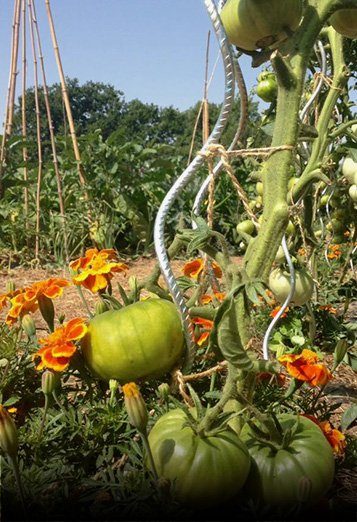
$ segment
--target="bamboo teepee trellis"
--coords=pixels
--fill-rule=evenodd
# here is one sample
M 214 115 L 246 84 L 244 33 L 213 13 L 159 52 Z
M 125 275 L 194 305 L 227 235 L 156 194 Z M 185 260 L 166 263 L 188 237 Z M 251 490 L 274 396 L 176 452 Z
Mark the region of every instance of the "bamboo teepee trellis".
M 66 227 L 66 215 L 63 192 L 62 176 L 59 165 L 46 72 L 39 27 L 36 12 L 35 0 L 14 0 L 14 9 L 12 25 L 10 69 L 5 109 L 4 128 L 1 146 L 0 159 L 0 199 L 4 194 L 3 175 L 7 154 L 7 144 L 13 130 L 16 88 L 18 69 L 18 58 L 20 43 L 22 51 L 22 65 L 21 69 L 22 83 L 21 121 L 23 145 L 22 154 L 24 165 L 23 172 L 25 184 L 24 191 L 24 204 L 25 226 L 28 226 L 29 199 L 27 166 L 28 160 L 26 111 L 27 103 L 26 91 L 27 85 L 27 36 L 29 32 L 31 44 L 33 64 L 33 75 L 36 119 L 37 153 L 37 161 L 38 165 L 36 189 L 36 219 L 35 242 L 35 260 L 39 260 L 40 244 L 40 224 L 41 186 L 43 175 L 43 148 L 41 142 L 40 84 L 39 79 L 39 71 L 41 75 L 43 93 L 46 110 L 46 116 L 51 143 L 52 159 L 56 180 L 60 217 L 62 225 L 63 241 L 66 258 L 68 258 L 68 249 Z M 51 9 L 50 0 L 45 0 L 45 5 L 51 38 L 61 86 L 62 97 L 71 137 L 74 154 L 77 165 L 79 181 L 87 201 L 88 196 L 85 173 L 83 168 L 64 72 Z M 29 13 L 26 18 L 26 9 Z

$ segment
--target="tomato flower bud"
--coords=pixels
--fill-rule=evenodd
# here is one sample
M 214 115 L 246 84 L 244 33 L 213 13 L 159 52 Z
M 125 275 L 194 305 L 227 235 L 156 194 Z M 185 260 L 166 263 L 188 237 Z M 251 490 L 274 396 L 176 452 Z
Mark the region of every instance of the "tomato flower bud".
M 31 315 L 29 314 L 25 314 L 27 315 L 24 315 L 21 321 L 22 326 L 24 330 L 28 337 L 29 338 L 35 337 L 36 333 L 36 328 L 35 323 Z
M 2 450 L 6 453 L 12 458 L 16 456 L 18 448 L 18 438 L 16 425 L 7 410 L 0 404 L 0 446 Z
M 141 394 L 136 384 L 132 382 L 121 386 L 124 394 L 124 400 L 130 423 L 140 432 L 144 433 L 146 430 L 148 419 L 148 414 L 145 403 Z
M 60 376 L 58 373 L 51 370 L 46 370 L 42 375 L 41 388 L 44 395 L 50 395 L 55 391 L 58 386 L 60 382 Z

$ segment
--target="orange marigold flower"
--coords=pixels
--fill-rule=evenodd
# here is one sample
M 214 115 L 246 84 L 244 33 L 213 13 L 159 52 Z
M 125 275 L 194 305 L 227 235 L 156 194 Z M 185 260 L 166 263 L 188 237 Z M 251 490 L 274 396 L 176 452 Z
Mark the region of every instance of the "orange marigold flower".
M 11 307 L 6 317 L 6 321 L 5 321 L 7 325 L 12 326 L 19 318 L 21 319 L 25 315 L 29 313 L 34 313 L 38 308 L 38 303 L 37 299 L 27 300 L 24 293 L 20 293 L 10 299 Z
M 332 374 L 324 364 L 318 362 L 318 357 L 316 353 L 308 349 L 304 349 L 300 354 L 290 354 L 284 355 L 279 358 L 279 362 L 285 366 L 289 374 L 294 378 L 308 383 L 312 386 L 323 386 L 332 378 Z
M 190 277 L 196 280 L 204 269 L 204 261 L 201 257 L 193 260 L 186 263 L 185 264 L 182 270 L 185 276 Z M 218 264 L 214 261 L 212 261 L 211 264 L 214 273 L 217 278 L 222 278 L 222 272 Z
M 341 246 L 342 245 L 336 244 L 334 245 L 330 245 L 329 248 L 329 252 L 327 255 L 328 259 L 337 259 L 342 255 Z
M 281 306 L 277 306 L 269 313 L 270 317 L 274 318 L 278 313 L 281 309 Z M 288 310 L 289 312 L 289 308 L 287 308 L 285 312 L 282 314 L 281 318 L 285 318 L 287 315 Z
M 33 283 L 32 285 L 19 289 L 14 292 L 6 294 L 11 303 L 11 307 L 7 314 L 6 321 L 7 325 L 13 325 L 17 319 L 21 318 L 26 314 L 35 312 L 39 306 L 38 300 L 43 296 L 52 299 L 61 296 L 63 292 L 63 288 L 68 286 L 72 283 L 64 279 L 60 278 L 49 278 L 49 279 Z
M 201 299 L 201 303 L 203 304 L 207 304 L 212 303 L 215 297 L 219 302 L 221 302 L 225 299 L 226 295 L 224 292 L 214 292 L 214 296 L 207 294 L 202 295 Z
M 305 248 L 303 247 L 302 247 L 298 249 L 298 255 L 302 256 L 302 257 L 307 255 L 307 252 Z
M 84 337 L 87 331 L 87 327 L 84 320 L 81 318 L 75 318 L 62 325 L 56 329 L 47 338 L 38 340 L 42 346 L 33 356 L 33 358 L 40 357 L 40 362 L 35 369 L 40 370 L 46 368 L 59 372 L 65 370 L 69 364 L 71 358 L 77 350 L 76 346 L 74 342 Z
M 199 326 L 203 329 L 202 330 L 199 335 L 196 339 L 196 343 L 200 346 L 207 340 L 213 327 L 214 322 L 211 320 L 199 317 L 195 317 L 197 318 L 192 318 L 192 323 L 195 325 Z
M 128 266 L 122 262 L 118 262 L 118 258 L 116 252 L 112 249 L 99 250 L 95 248 L 87 250 L 84 257 L 75 260 L 69 265 L 71 269 L 80 273 L 72 278 L 73 282 L 78 286 L 82 285 L 93 293 L 95 293 L 106 288 L 109 284 L 114 274 L 115 273 L 127 271 Z
M 339 456 L 343 455 L 346 445 L 345 435 L 341 432 L 333 427 L 327 420 L 323 422 L 319 422 L 319 425 L 328 441 L 333 449 L 334 453 Z
M 332 447 L 333 451 L 340 457 L 344 452 L 346 445 L 345 435 L 340 431 L 336 429 L 332 426 L 330 422 L 326 421 L 320 422 L 315 416 L 307 414 L 303 414 L 303 416 L 309 419 L 320 427 L 328 441 Z
M 337 309 L 331 306 L 333 305 L 329 304 L 326 304 L 328 305 L 323 305 L 319 306 L 320 311 L 321 310 L 326 311 L 332 314 L 336 314 L 337 313 Z
M 71 284 L 70 282 L 64 279 L 60 278 L 49 278 L 49 279 L 37 282 L 28 287 L 25 287 L 24 291 L 25 299 L 29 301 L 37 299 L 42 295 L 51 299 L 53 299 L 61 296 L 63 292 L 63 288 L 70 286 Z

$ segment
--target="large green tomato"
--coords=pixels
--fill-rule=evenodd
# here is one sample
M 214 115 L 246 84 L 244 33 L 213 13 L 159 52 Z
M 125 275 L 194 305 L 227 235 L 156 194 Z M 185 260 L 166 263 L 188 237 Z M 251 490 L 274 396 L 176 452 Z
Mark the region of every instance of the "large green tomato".
M 287 37 L 287 30 L 294 31 L 298 26 L 302 16 L 303 4 L 302 0 L 228 0 L 221 11 L 220 16 L 230 42 L 243 50 L 252 51 L 256 49 L 268 47 L 278 43 Z
M 122 384 L 140 379 L 159 377 L 171 369 L 182 355 L 184 347 L 184 339 L 180 317 L 173 302 L 161 299 L 150 299 L 145 301 L 138 302 L 118 310 L 108 311 L 94 317 L 89 323 L 88 332 L 82 341 L 82 352 L 87 365 L 94 374 L 104 380 L 116 379 Z
M 187 423 L 187 417 L 184 411 L 180 409 L 174 409 L 163 415 L 155 424 L 149 434 L 149 443 L 157 471 L 160 478 L 168 479 L 172 484 L 174 497 L 183 504 L 196 508 L 208 507 L 220 504 L 236 495 L 245 483 L 250 467 L 250 460 L 248 450 L 237 435 L 229 428 L 211 436 L 198 436 Z
M 299 306 L 303 305 L 311 299 L 314 288 L 314 283 L 312 278 L 306 270 L 302 268 L 295 268 L 295 275 L 296 279 L 295 284 L 295 291 L 291 302 Z M 277 300 L 281 303 L 285 301 L 290 291 L 291 286 L 290 281 L 290 274 L 279 267 L 271 271 L 269 278 L 269 287 Z
M 351 9 L 341 9 L 335 12 L 330 18 L 330 22 L 334 29 L 340 34 L 346 37 L 353 39 L 357 38 L 357 8 L 353 8 Z
M 281 414 L 278 418 L 284 433 L 292 428 L 298 418 L 298 428 L 289 441 L 283 449 L 273 449 L 258 439 L 247 424 L 242 429 L 240 436 L 247 446 L 252 458 L 252 465 L 245 489 L 258 508 L 270 508 L 276 511 L 287 510 L 316 503 L 327 491 L 333 482 L 335 466 L 333 452 L 330 445 L 319 427 L 309 419 L 288 414 Z

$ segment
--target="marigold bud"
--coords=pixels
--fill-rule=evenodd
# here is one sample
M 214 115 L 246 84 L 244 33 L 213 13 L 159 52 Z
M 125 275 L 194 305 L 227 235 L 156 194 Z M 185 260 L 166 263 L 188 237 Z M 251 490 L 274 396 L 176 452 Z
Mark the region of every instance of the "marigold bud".
M 12 458 L 16 456 L 18 448 L 18 438 L 16 425 L 7 410 L 0 404 L 0 446 L 2 450 L 6 453 Z
M 136 384 L 132 382 L 121 386 L 124 394 L 124 400 L 130 423 L 140 432 L 145 432 L 147 427 L 148 419 L 148 414 L 146 406 L 142 396 Z
M 55 391 L 58 386 L 60 382 L 60 376 L 58 373 L 51 370 L 46 370 L 42 375 L 41 386 L 42 392 L 46 395 L 50 395 Z
M 97 302 L 95 308 L 95 315 L 99 315 L 109 310 L 108 305 L 103 301 L 101 300 Z
M 110 379 L 109 382 L 109 389 L 113 394 L 118 389 L 119 385 L 118 381 L 115 379 Z
M 11 293 L 15 291 L 16 287 L 14 281 L 10 280 L 8 282 L 7 280 L 6 287 L 6 291 L 7 293 Z
M 167 400 L 169 396 L 170 392 L 170 386 L 166 383 L 161 383 L 158 387 L 158 391 L 159 397 L 163 400 Z
M 54 307 L 52 300 L 43 294 L 38 296 L 38 302 L 40 311 L 44 319 L 49 327 L 51 332 L 54 330 L 54 318 L 55 314 Z
M 24 315 L 21 321 L 22 326 L 25 332 L 30 339 L 36 335 L 36 328 L 35 323 L 31 315 L 29 314 L 25 314 L 27 315 Z

